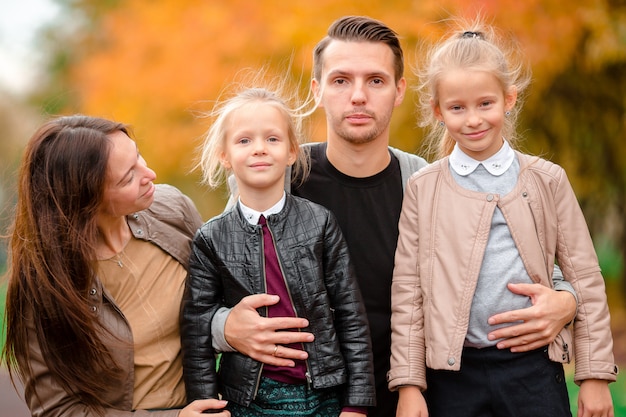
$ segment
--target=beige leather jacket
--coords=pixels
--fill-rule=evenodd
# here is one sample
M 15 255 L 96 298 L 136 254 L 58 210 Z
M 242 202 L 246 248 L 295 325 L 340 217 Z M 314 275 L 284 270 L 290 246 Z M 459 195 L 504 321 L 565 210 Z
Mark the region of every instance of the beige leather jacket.
M 579 305 L 574 325 L 575 381 L 593 378 L 616 381 L 617 369 L 613 356 L 609 314 L 604 283 L 590 235 L 579 204 L 563 169 L 557 165 L 539 158 L 517 153 L 520 164 L 520 175 L 515 188 L 506 196 L 470 191 L 459 186 L 451 176 L 447 157 L 415 173 L 408 182 L 399 224 L 400 232 L 396 254 L 392 290 L 392 343 L 391 368 L 388 374 L 389 387 L 393 390 L 402 385 L 414 385 L 426 390 L 425 368 L 459 371 L 461 364 L 461 354 L 468 325 L 471 303 L 490 229 L 492 215 L 496 205 L 502 211 L 529 275 L 533 281 L 548 286 L 552 285 L 551 275 L 556 257 L 567 281 L 571 282 L 578 295 Z M 572 345 L 569 329 L 565 329 L 549 347 L 550 359 L 560 362 L 569 362 Z
M 150 208 L 126 217 L 135 238 L 152 242 L 170 254 L 187 268 L 188 264 L 192 237 L 203 221 L 191 200 L 174 187 L 167 185 L 157 185 L 155 200 Z M 113 356 L 124 372 L 115 390 L 101 393 L 102 401 L 111 405 L 105 409 L 105 417 L 137 416 L 176 417 L 180 410 L 144 411 L 132 411 L 134 376 L 133 338 L 130 326 L 102 284 L 96 277 L 89 295 L 93 310 L 119 340 L 107 337 Z M 31 323 L 29 323 L 31 329 L 30 336 L 32 377 L 25 381 L 25 400 L 33 416 L 57 417 L 64 416 L 99 416 L 79 401 L 78 397 L 64 390 L 55 379 L 43 357 Z

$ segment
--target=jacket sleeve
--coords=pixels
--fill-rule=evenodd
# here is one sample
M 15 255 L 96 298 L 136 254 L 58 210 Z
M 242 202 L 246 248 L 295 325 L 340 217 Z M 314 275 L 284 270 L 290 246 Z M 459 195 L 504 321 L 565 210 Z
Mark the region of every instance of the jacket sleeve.
M 423 298 L 419 272 L 418 249 L 419 239 L 417 227 L 418 223 L 418 209 L 417 190 L 410 179 L 404 195 L 402 210 L 399 221 L 399 236 L 396 251 L 391 293 L 392 314 L 391 319 L 391 349 L 390 370 L 388 374 L 388 384 L 390 390 L 397 390 L 399 386 L 406 385 L 418 386 L 422 390 L 426 389 L 425 364 L 425 347 Z
M 553 189 L 558 222 L 557 227 L 558 234 L 556 256 L 565 277 L 572 284 L 578 295 L 579 306 L 574 326 L 575 339 L 574 343 L 576 368 L 575 373 L 575 381 L 579 383 L 586 379 L 601 379 L 611 381 L 616 381 L 617 367 L 614 361 L 612 336 L 610 326 L 610 317 L 603 278 L 593 244 L 584 216 L 564 170 L 559 167 Z
M 368 322 L 363 300 L 356 279 L 354 270 L 349 258 L 348 248 L 335 217 L 329 211 L 327 225 L 324 239 L 324 270 L 326 285 L 334 315 L 334 324 L 348 371 L 347 384 L 342 406 L 366 407 L 376 405 L 376 399 L 372 348 Z
M 218 302 L 221 291 L 213 254 L 209 244 L 203 235 L 201 228 L 196 235 L 193 242 L 189 268 L 185 289 L 181 306 L 181 326 L 180 324 L 183 372 L 188 402 L 199 399 L 217 398 L 217 381 L 215 353 L 211 341 L 211 321 L 219 306 Z
M 82 403 L 77 395 L 67 392 L 57 381 L 48 367 L 43 357 L 32 323 L 29 321 L 28 327 L 30 354 L 30 364 L 33 373 L 24 381 L 24 399 L 33 417 L 145 417 L 149 416 L 160 417 L 177 417 L 180 410 L 167 410 L 150 412 L 145 410 L 128 411 L 111 408 L 104 408 L 104 415 L 96 413 L 94 409 Z M 133 381 L 126 381 L 129 391 L 133 390 Z

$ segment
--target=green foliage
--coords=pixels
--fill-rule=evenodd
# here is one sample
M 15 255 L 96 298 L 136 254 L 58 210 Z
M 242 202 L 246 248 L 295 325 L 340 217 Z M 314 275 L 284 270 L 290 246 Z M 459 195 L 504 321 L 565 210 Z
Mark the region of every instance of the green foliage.
M 607 282 L 614 281 L 612 282 L 619 281 L 624 274 L 624 259 L 622 253 L 611 240 L 605 237 L 601 237 L 595 241 L 595 246 L 602 271 L 603 276 Z

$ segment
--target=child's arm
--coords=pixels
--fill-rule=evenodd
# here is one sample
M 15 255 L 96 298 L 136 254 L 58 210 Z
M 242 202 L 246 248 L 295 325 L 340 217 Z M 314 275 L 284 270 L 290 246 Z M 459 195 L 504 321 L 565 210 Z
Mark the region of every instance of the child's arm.
M 557 232 L 556 257 L 565 277 L 571 282 L 581 300 L 576 319 L 574 323 L 575 381 L 583 381 L 593 379 L 602 379 L 610 382 L 615 381 L 618 369 L 613 356 L 613 341 L 610 324 L 610 316 L 604 282 L 593 243 L 582 211 L 564 169 L 553 170 L 551 189 L 553 194 Z
M 399 389 L 399 399 L 397 408 L 396 417 L 427 417 L 428 413 L 426 403 L 421 390 L 415 386 L 401 386 Z
M 417 187 L 410 179 L 405 192 L 399 223 L 399 234 L 396 252 L 391 291 L 391 346 L 390 369 L 387 376 L 389 390 L 395 391 L 401 387 L 410 386 L 420 389 L 426 389 L 426 340 L 424 332 L 424 288 L 420 273 L 419 246 L 419 210 Z
M 578 412 L 577 417 L 614 417 L 614 412 L 612 399 L 607 380 L 600 380 L 590 379 L 582 382 L 580 388 L 578 399 Z
M 222 291 L 219 283 L 218 274 L 211 262 L 210 246 L 202 234 L 202 228 L 194 238 L 185 288 L 181 308 L 180 325 L 183 374 L 188 402 L 210 398 L 217 398 L 217 379 L 215 354 L 211 341 L 211 320 L 219 306 Z
M 348 248 L 335 217 L 328 211 L 326 220 L 324 236 L 323 260 L 325 285 L 329 299 L 329 306 L 334 312 L 334 326 L 348 373 L 346 386 L 342 403 L 343 407 L 363 407 L 375 405 L 376 398 L 372 347 L 366 311 L 352 265 L 350 261 Z

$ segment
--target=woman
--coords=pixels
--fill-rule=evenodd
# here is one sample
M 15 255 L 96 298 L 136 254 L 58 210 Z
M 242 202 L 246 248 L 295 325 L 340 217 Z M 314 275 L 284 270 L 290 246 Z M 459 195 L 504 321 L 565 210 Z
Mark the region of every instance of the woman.
M 197 417 L 206 409 L 220 410 L 226 402 L 214 400 L 196 401 L 183 408 L 186 402 L 182 376 L 178 319 L 192 237 L 202 220 L 190 199 L 171 186 L 152 184 L 156 176 L 141 156 L 125 125 L 103 119 L 79 115 L 54 119 L 44 124 L 33 136 L 26 147 L 19 175 L 16 213 L 10 239 L 11 259 L 6 309 L 7 335 L 3 358 L 12 376 L 18 375 L 24 381 L 26 402 L 34 416 L 120 416 L 143 415 Z M 226 410 L 219 416 L 230 416 Z

